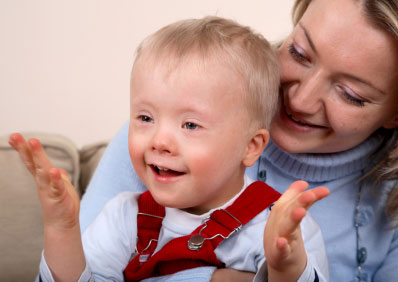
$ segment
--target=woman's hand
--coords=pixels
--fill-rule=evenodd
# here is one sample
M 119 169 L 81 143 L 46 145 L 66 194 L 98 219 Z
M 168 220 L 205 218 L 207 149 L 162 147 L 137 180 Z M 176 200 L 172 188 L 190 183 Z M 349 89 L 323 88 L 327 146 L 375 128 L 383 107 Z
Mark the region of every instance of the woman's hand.
M 78 216 L 79 218 L 79 196 L 68 177 L 66 171 L 53 167 L 42 147 L 40 143 L 37 139 L 30 139 L 27 143 L 21 134 L 15 133 L 10 136 L 9 143 L 19 154 L 25 165 L 34 178 L 37 185 L 37 190 L 43 213 L 45 228 L 49 227 L 62 230 L 73 228 L 79 225 Z
M 264 249 L 268 267 L 268 277 L 269 281 L 296 281 L 305 269 L 307 258 L 300 228 L 300 224 L 308 209 L 316 202 L 329 194 L 329 190 L 324 187 L 319 187 L 305 191 L 308 185 L 305 181 L 296 181 L 289 187 L 272 208 L 264 233 Z

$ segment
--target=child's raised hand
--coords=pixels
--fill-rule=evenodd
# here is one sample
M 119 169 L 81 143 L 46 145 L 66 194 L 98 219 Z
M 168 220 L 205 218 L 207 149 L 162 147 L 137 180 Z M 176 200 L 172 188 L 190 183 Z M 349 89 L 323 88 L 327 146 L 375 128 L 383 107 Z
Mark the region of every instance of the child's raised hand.
M 264 249 L 267 260 L 269 281 L 291 281 L 285 278 L 297 276 L 292 281 L 296 281 L 305 269 L 307 259 L 301 232 L 300 228 L 300 224 L 307 211 L 315 202 L 329 195 L 329 190 L 325 187 L 318 187 L 313 189 L 307 190 L 308 184 L 304 181 L 296 181 L 286 190 L 272 208 L 264 233 Z
M 75 228 L 79 225 L 79 196 L 68 178 L 66 171 L 53 167 L 42 147 L 39 141 L 33 138 L 26 142 L 22 135 L 18 133 L 13 133 L 9 139 L 9 144 L 18 152 L 20 157 L 29 171 L 33 176 L 37 185 L 39 197 L 42 209 L 44 221 L 44 226 L 61 230 Z

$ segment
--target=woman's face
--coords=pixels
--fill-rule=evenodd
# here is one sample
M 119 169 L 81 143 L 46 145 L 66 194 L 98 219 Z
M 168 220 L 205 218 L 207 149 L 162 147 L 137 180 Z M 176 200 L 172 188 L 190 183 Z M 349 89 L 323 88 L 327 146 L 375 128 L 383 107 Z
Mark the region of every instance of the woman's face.
M 398 126 L 398 42 L 392 36 L 372 25 L 362 12 L 358 1 L 348 0 L 314 0 L 291 34 L 280 48 L 279 53 L 282 70 L 281 84 L 282 106 L 272 125 L 271 132 L 272 140 L 280 147 L 288 152 L 316 153 L 337 152 L 351 148 L 359 144 L 380 127 L 393 128 Z

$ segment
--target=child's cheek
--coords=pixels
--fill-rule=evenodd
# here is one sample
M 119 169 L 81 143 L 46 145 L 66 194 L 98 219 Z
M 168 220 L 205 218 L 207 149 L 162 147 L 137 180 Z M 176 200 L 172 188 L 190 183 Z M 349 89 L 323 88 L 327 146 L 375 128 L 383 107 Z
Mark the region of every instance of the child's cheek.
M 144 151 L 145 150 L 142 145 L 142 142 L 138 142 L 137 138 L 129 138 L 129 152 L 131 161 L 135 170 L 140 177 L 142 172 L 143 171 L 145 166 Z

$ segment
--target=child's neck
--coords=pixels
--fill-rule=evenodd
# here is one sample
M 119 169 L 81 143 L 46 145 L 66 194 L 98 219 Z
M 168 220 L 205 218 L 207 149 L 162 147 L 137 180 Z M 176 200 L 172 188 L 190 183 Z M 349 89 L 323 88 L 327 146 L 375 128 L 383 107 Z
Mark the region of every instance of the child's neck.
M 201 215 L 206 213 L 211 210 L 219 208 L 223 206 L 229 202 L 233 203 L 232 202 L 250 183 L 246 183 L 248 179 L 247 178 L 244 174 L 240 177 L 240 181 L 238 180 L 234 181 L 234 186 L 230 185 L 228 190 L 228 194 L 230 195 L 225 195 L 225 197 L 220 198 L 219 201 L 212 201 L 210 205 L 206 205 L 191 207 L 183 209 L 180 210 L 182 210 L 189 213 L 197 215 Z

